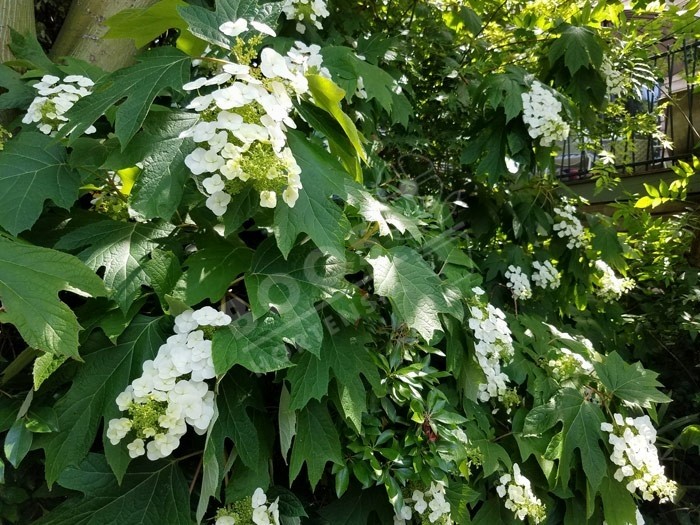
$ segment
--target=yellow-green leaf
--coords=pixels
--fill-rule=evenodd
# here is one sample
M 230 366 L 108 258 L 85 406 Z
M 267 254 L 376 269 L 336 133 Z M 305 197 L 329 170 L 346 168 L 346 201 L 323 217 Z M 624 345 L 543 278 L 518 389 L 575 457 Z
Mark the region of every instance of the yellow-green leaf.
M 345 96 L 345 91 L 331 80 L 319 75 L 308 75 L 309 88 L 314 98 L 316 105 L 330 114 L 340 125 L 345 132 L 360 159 L 366 161 L 367 156 L 362 144 L 366 140 L 359 132 L 351 119 L 342 109 L 341 102 Z

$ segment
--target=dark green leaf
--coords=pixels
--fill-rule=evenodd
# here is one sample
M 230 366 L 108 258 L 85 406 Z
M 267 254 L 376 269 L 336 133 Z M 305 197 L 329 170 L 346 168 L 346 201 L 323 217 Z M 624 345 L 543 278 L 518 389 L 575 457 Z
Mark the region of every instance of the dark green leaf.
M 194 305 L 207 298 L 214 303 L 224 297 L 228 288 L 237 276 L 248 269 L 251 262 L 252 252 L 240 242 L 232 242 L 217 236 L 213 235 L 196 239 L 197 251 L 184 262 L 186 269 L 176 286 L 174 295 L 180 298 L 188 305 Z
M 307 515 L 303 505 L 293 492 L 285 488 L 278 486 L 272 486 L 267 492 L 268 499 L 273 501 L 279 497 L 279 508 L 281 516 L 292 517 L 306 517 Z
M 72 310 L 64 303 L 59 300 L 59 291 L 66 290 L 82 295 L 100 296 L 107 294 L 102 281 L 89 269 L 73 256 L 49 249 L 31 245 L 0 236 L 0 298 L 2 305 L 0 312 L 0 321 L 14 324 L 27 343 L 34 348 L 55 354 L 78 357 L 78 333 L 81 328 Z
M 78 193 L 81 182 L 78 173 L 68 166 L 65 147 L 50 137 L 40 133 L 24 132 L 6 143 L 3 151 L 0 151 L 0 226 L 14 235 L 31 227 L 41 214 L 45 201 L 49 199 L 62 208 L 69 209 L 78 197 Z
M 235 42 L 235 38 L 223 34 L 218 28 L 224 23 L 237 20 L 243 18 L 249 21 L 253 20 L 264 23 L 274 29 L 276 25 L 283 6 L 282 2 L 266 3 L 259 5 L 257 0 L 215 0 L 215 11 L 194 5 L 178 8 L 178 12 L 187 23 L 190 31 L 196 36 L 203 39 L 212 44 L 230 49 Z M 243 33 L 240 37 L 245 38 L 247 33 Z
M 297 433 L 294 439 L 289 469 L 290 483 L 297 478 L 304 462 L 306 463 L 308 476 L 312 489 L 316 487 L 323 473 L 327 462 L 331 461 L 337 464 L 342 464 L 343 460 L 339 437 L 335 426 L 325 405 L 317 402 L 313 401 L 300 411 L 298 416 Z
M 178 92 L 189 79 L 190 57 L 172 47 L 159 47 L 150 50 L 141 55 L 137 64 L 126 68 L 120 69 L 99 80 L 94 87 L 92 94 L 81 99 L 66 113 L 74 128 L 65 127 L 66 131 L 72 142 L 117 103 L 121 102 L 116 110 L 115 131 L 123 150 L 142 125 L 156 96 L 167 90 Z
M 194 525 L 190 513 L 187 481 L 175 462 L 162 462 L 138 461 L 119 486 L 103 455 L 91 454 L 79 466 L 66 469 L 59 479 L 59 484 L 66 488 L 82 492 L 84 497 L 70 499 L 34 523 L 38 525 L 102 525 L 107 524 L 132 525 L 143 525 L 147 523 L 175 525 Z
M 32 432 L 26 428 L 23 419 L 17 419 L 5 436 L 3 452 L 5 456 L 12 466 L 17 468 L 31 448 L 33 437 Z
M 390 504 L 385 490 L 381 486 L 363 490 L 353 486 L 339 499 L 319 510 L 319 514 L 331 525 L 369 525 L 391 523 L 393 518 L 394 512 Z
M 279 314 L 283 322 L 289 325 L 289 330 L 284 336 L 292 343 L 297 344 L 318 355 L 322 338 L 321 324 L 315 303 L 325 296 L 342 288 L 344 270 L 344 266 L 326 257 L 309 243 L 294 249 L 285 260 L 272 239 L 267 239 L 256 251 L 250 269 L 244 276 L 252 312 L 255 317 L 265 315 L 272 307 Z
M 285 256 L 289 254 L 300 232 L 307 233 L 319 249 L 334 256 L 341 261 L 345 259 L 344 239 L 350 234 L 350 223 L 343 213 L 342 208 L 331 199 L 332 195 L 343 192 L 343 180 L 349 177 L 330 155 L 297 134 L 289 133 L 289 144 L 302 171 L 301 176 L 303 187 L 294 208 L 278 206 L 275 212 L 275 234 L 280 250 Z
M 0 93 L 0 109 L 10 109 L 19 108 L 24 109 L 28 107 L 37 94 L 36 90 L 32 89 L 27 83 L 22 80 L 22 76 L 12 69 L 5 65 L 0 64 L 0 85 L 6 92 Z
M 283 339 L 291 335 L 287 331 L 287 325 L 276 315 L 271 313 L 254 321 L 252 315 L 248 314 L 235 320 L 227 327 L 216 332 L 213 338 L 212 352 L 215 369 L 218 375 L 224 374 L 235 365 L 240 365 L 255 373 L 265 373 L 293 366 Z
M 191 175 L 184 163 L 184 159 L 196 147 L 191 138 L 181 138 L 180 134 L 194 125 L 199 117 L 195 114 L 182 112 L 170 113 L 159 112 L 149 116 L 144 123 L 144 128 L 129 145 L 124 155 L 132 155 L 135 150 L 139 152 L 138 158 L 143 161 L 143 169 L 135 181 L 130 200 L 132 208 L 147 219 L 160 218 L 168 220 L 172 217 L 181 201 L 186 180 Z
M 560 420 L 563 424 L 561 454 L 559 458 L 559 476 L 564 486 L 568 484 L 572 462 L 575 458 L 575 450 L 579 449 L 584 471 L 593 489 L 597 490 L 605 474 L 607 462 L 600 444 L 606 440 L 600 429 L 600 424 L 606 420 L 600 408 L 592 402 L 585 400 L 579 391 L 569 388 L 565 388 L 545 405 L 538 406 L 527 415 L 523 431 L 524 435 L 539 435 L 554 427 Z
M 294 367 L 289 370 L 286 376 L 291 388 L 290 407 L 291 410 L 302 408 L 312 399 L 321 400 L 327 394 L 330 380 L 330 367 L 327 359 L 315 356 L 309 352 L 304 352 L 297 360 Z
M 154 357 L 165 336 L 162 318 L 138 317 L 119 339 L 119 344 L 115 346 L 107 342 L 97 343 L 97 348 L 85 354 L 85 362 L 80 367 L 68 392 L 56 402 L 55 409 L 59 416 L 59 432 L 37 437 L 38 446 L 46 450 L 46 479 L 50 486 L 68 466 L 77 465 L 86 456 L 92 445 L 102 417 L 107 421 L 113 417 L 118 417 L 119 412 L 115 400 L 132 379 L 141 375 L 143 361 Z
M 27 69 L 37 69 L 46 73 L 61 74 L 58 68 L 45 53 L 34 35 L 25 36 L 10 28 L 11 42 L 9 46 L 16 59 L 22 62 Z
M 644 369 L 641 363 L 628 364 L 615 352 L 611 352 L 602 363 L 594 363 L 595 369 L 601 381 L 611 393 L 620 399 L 648 408 L 651 406 L 651 402 L 662 403 L 669 403 L 671 399 L 657 389 L 661 384 L 656 380 L 658 373 Z
M 603 56 L 603 50 L 594 33 L 590 28 L 574 26 L 565 24 L 561 35 L 552 45 L 549 52 L 549 59 L 551 64 L 554 64 L 559 58 L 564 57 L 564 63 L 572 76 L 580 69 L 591 66 L 594 68 L 599 68 L 602 62 Z
M 634 499 L 623 483 L 618 482 L 610 477 L 605 477 L 600 487 L 600 492 L 603 503 L 604 514 L 607 525 L 627 525 L 631 523 L 637 523 L 636 515 L 637 507 Z
M 152 251 L 158 247 L 158 242 L 166 237 L 174 227 L 168 224 L 142 224 L 130 222 L 119 222 L 105 219 L 77 228 L 60 239 L 56 245 L 57 249 L 72 250 L 82 250 L 76 255 L 95 271 L 104 268 L 104 282 L 111 291 L 113 297 L 123 310 L 127 311 L 132 303 L 141 294 L 141 286 L 149 284 L 148 277 L 143 267 Z
M 521 78 L 517 78 L 513 73 L 501 73 L 488 76 L 479 88 L 489 105 L 495 109 L 501 107 L 504 109 L 507 123 L 521 113 L 523 108 L 521 94 L 526 91 Z
M 142 266 L 147 276 L 151 286 L 160 300 L 163 307 L 167 307 L 166 296 L 172 292 L 175 286 L 182 275 L 179 259 L 171 252 L 166 252 L 159 250 L 153 250 L 151 254 L 151 259 Z
M 443 295 L 441 281 L 419 253 L 405 246 L 399 246 L 387 250 L 377 247 L 373 248 L 368 259 L 374 270 L 375 292 L 381 296 L 388 297 L 397 310 L 402 319 L 409 327 L 414 328 L 427 342 L 432 339 L 436 331 L 442 330 L 438 313 L 447 313 L 450 309 Z
M 228 373 L 217 386 L 217 395 L 216 400 L 218 415 L 207 436 L 204 455 L 203 472 L 203 482 L 197 516 L 201 518 L 211 497 L 218 497 L 221 482 L 227 473 L 227 453 L 224 442 L 228 439 L 232 441 L 239 457 L 246 466 L 254 470 L 269 460 L 271 450 L 266 445 L 269 440 L 262 439 L 254 420 L 248 412 L 256 410 L 263 414 L 265 406 L 257 384 L 249 374 L 240 370 Z
M 297 365 L 288 372 L 287 379 L 291 386 L 291 409 L 303 408 L 313 398 L 320 400 L 328 392 L 329 376 L 335 378 L 338 396 L 344 416 L 349 420 L 358 433 L 362 433 L 361 420 L 362 415 L 366 410 L 366 389 L 361 377 L 362 375 L 375 390 L 380 389 L 380 377 L 366 345 L 371 339 L 364 330 L 347 327 L 324 338 L 321 354 L 317 357 L 306 353 L 302 355 Z

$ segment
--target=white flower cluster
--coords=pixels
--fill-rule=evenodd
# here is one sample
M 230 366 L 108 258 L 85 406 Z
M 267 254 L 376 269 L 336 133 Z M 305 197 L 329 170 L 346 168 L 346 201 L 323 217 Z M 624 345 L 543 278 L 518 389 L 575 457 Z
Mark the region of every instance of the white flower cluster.
M 207 196 L 206 205 L 217 217 L 224 214 L 233 194 L 241 191 L 247 182 L 259 191 L 261 207 L 276 208 L 278 193 L 289 207 L 294 207 L 302 186 L 299 175 L 301 171 L 287 144 L 286 129 L 296 127 L 290 115 L 293 108 L 290 92 L 298 96 L 308 92 L 308 83 L 304 74 L 311 60 L 317 61 L 318 50 L 296 46 L 290 56 L 284 57 L 271 48 L 261 50 L 259 68 L 233 62 L 224 64 L 221 72 L 210 78 L 202 77 L 184 85 L 184 89 L 190 91 L 215 86 L 214 90 L 196 97 L 187 107 L 200 113 L 200 121 L 182 136 L 191 136 L 199 146 L 185 158 L 185 163 L 194 175 L 210 174 L 201 182 Z M 236 36 L 248 30 L 247 19 L 222 24 L 219 30 L 230 36 Z M 264 24 L 250 22 L 253 28 L 265 33 L 274 32 Z
M 532 297 L 532 291 L 530 282 L 527 275 L 523 273 L 521 268 L 513 265 L 509 265 L 508 269 L 505 273 L 505 277 L 509 280 L 506 285 L 511 291 L 515 300 L 526 300 Z
M 556 358 L 548 360 L 548 365 L 552 372 L 552 376 L 558 380 L 562 380 L 580 375 L 593 374 L 594 368 L 591 362 L 581 355 L 563 347 L 558 349 L 558 354 Z
M 22 120 L 24 124 L 38 123 L 38 129 L 43 133 L 48 135 L 62 129 L 68 120 L 64 115 L 78 100 L 91 93 L 90 89 L 94 84 L 92 80 L 84 76 L 78 75 L 67 75 L 62 82 L 59 77 L 51 75 L 44 75 L 41 80 L 33 86 L 38 92 L 39 96 L 34 98 Z M 84 133 L 89 134 L 96 132 L 95 126 L 90 126 Z
M 534 524 L 542 523 L 546 516 L 546 509 L 540 499 L 536 497 L 532 490 L 530 481 L 524 476 L 521 473 L 519 465 L 516 462 L 513 466 L 513 473 L 502 475 L 496 488 L 498 495 L 502 498 L 506 498 L 505 507 L 513 512 L 519 520 L 524 521 L 528 516 Z
M 325 18 L 329 16 L 329 12 L 325 0 L 286 0 L 282 8 L 287 20 L 297 20 L 296 29 L 299 33 L 304 34 L 306 30 L 305 21 L 312 24 L 318 29 L 322 29 L 323 27 L 319 19 Z
M 627 481 L 626 489 L 632 493 L 639 490 L 644 500 L 651 501 L 657 496 L 662 503 L 671 500 L 676 496 L 677 484 L 664 475 L 664 468 L 660 465 L 657 451 L 654 445 L 656 438 L 656 432 L 651 423 L 649 416 L 645 415 L 637 418 L 625 417 L 616 412 L 613 424 L 605 422 L 601 424 L 601 430 L 609 433 L 609 443 L 613 445 L 614 449 L 610 457 L 611 461 L 619 467 L 613 477 L 619 482 Z
M 628 278 L 620 278 L 616 276 L 614 270 L 602 260 L 596 260 L 595 267 L 603 273 L 598 280 L 598 287 L 596 294 L 605 302 L 611 302 L 617 300 L 624 294 L 630 291 L 635 285 L 635 281 Z
M 250 499 L 245 498 L 229 507 L 225 508 L 219 510 L 214 525 L 247 525 L 251 524 L 258 525 L 280 525 L 279 496 L 274 502 L 268 503 L 267 496 L 262 488 L 257 488 Z
M 131 432 L 133 439 L 127 446 L 130 456 L 134 458 L 146 454 L 149 460 L 156 460 L 170 455 L 179 445 L 180 438 L 187 432 L 187 425 L 192 426 L 197 434 L 205 433 L 214 414 L 214 395 L 205 380 L 215 378 L 211 349 L 211 340 L 205 338 L 205 332 L 196 328 L 203 327 L 218 327 L 227 325 L 232 321 L 229 316 L 208 306 L 195 311 L 189 310 L 175 317 L 174 333 L 159 349 L 155 359 L 143 362 L 143 374 L 132 382 L 116 399 L 119 410 L 128 412 L 128 416 L 110 420 L 106 434 L 112 444 L 116 445 Z
M 507 383 L 509 379 L 507 375 L 501 371 L 501 361 L 507 363 L 512 359 L 514 352 L 510 330 L 507 325 L 504 312 L 488 303 L 480 303 L 469 307 L 471 316 L 469 320 L 469 327 L 473 330 L 476 341 L 475 346 L 475 357 L 486 377 L 486 382 L 478 386 L 479 392 L 478 397 L 480 401 L 486 402 L 494 396 L 502 401 L 508 393 Z
M 323 58 L 320 53 L 321 47 L 315 44 L 307 45 L 300 41 L 295 41 L 294 46 L 288 51 L 286 56 L 290 70 L 296 72 L 316 74 L 331 79 L 331 72 L 323 65 Z
M 568 137 L 570 128 L 560 115 L 562 108 L 561 102 L 556 98 L 551 90 L 538 81 L 533 81 L 530 91 L 522 94 L 523 110 L 523 120 L 528 127 L 528 133 L 534 139 L 539 138 L 542 146 L 549 147 L 560 141 L 564 140 Z
M 257 488 L 252 497 L 252 505 L 253 511 L 252 520 L 255 525 L 280 525 L 279 516 L 279 497 L 273 502 L 268 504 L 267 497 L 262 488 Z
M 538 286 L 544 289 L 549 288 L 553 290 L 558 288 L 561 283 L 560 273 L 558 271 L 551 260 L 547 260 L 542 263 L 538 261 L 533 261 L 533 266 L 536 270 L 531 277 L 532 281 Z
M 418 517 L 423 518 L 422 522 L 426 523 L 426 518 L 429 523 L 437 523 L 441 525 L 449 525 L 453 523 L 450 515 L 451 507 L 445 496 L 445 483 L 441 481 L 431 483 L 430 489 L 424 491 L 414 490 L 410 498 L 405 498 L 403 507 L 400 510 L 394 517 L 394 525 L 404 525 L 412 519 L 415 513 Z
M 560 238 L 568 238 L 567 248 L 571 249 L 575 248 L 582 247 L 585 241 L 585 232 L 582 224 L 576 216 L 576 208 L 571 204 L 566 204 L 562 207 L 555 207 L 553 210 L 559 221 L 553 225 L 553 229 Z

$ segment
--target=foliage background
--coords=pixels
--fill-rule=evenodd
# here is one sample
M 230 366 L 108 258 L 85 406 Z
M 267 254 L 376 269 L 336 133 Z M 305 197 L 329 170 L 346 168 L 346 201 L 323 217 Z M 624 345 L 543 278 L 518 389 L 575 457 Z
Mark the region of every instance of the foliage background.
M 114 208 L 104 216 L 89 204 L 106 171 L 128 167 L 140 160 L 153 142 L 167 142 L 179 124 L 153 112 L 135 137 L 117 132 L 103 148 L 83 138 L 73 142 L 68 150 L 29 130 L 15 131 L 0 160 L 5 175 L 28 150 L 49 167 L 35 210 L 14 222 L 5 216 L 2 225 L 4 274 L 15 257 L 61 270 L 55 280 L 19 275 L 33 283 L 47 310 L 71 308 L 78 317 L 59 338 L 45 341 L 41 328 L 20 338 L 10 324 L 2 324 L 3 401 L 0 427 L 5 431 L 1 518 L 10 523 L 74 523 L 75 516 L 131 523 L 109 505 L 132 506 L 165 523 L 191 523 L 199 500 L 211 519 L 217 506 L 202 486 L 209 472 L 234 467 L 226 482 L 209 493 L 230 504 L 257 488 L 275 484 L 290 522 L 392 522 L 389 497 L 400 494 L 403 483 L 449 476 L 454 508 L 466 509 L 454 521 L 485 523 L 514 518 L 495 504 L 492 474 L 529 459 L 528 471 L 539 493 L 545 495 L 551 522 L 576 523 L 575 515 L 602 522 L 601 500 L 586 502 L 586 476 L 592 467 L 575 450 L 552 450 L 554 431 L 543 428 L 539 443 L 517 435 L 528 412 L 544 405 L 566 384 L 541 387 L 535 352 L 549 353 L 543 321 L 586 336 L 603 356 L 615 353 L 658 372 L 673 404 L 655 404 L 664 400 L 652 373 L 619 365 L 642 392 L 634 395 L 616 394 L 608 383 L 610 399 L 602 405 L 613 411 L 646 407 L 659 425 L 660 452 L 670 476 L 688 488 L 678 505 L 641 505 L 647 520 L 693 523 L 698 517 L 697 267 L 688 260 L 698 222 L 691 213 L 659 219 L 646 208 L 619 204 L 611 217 L 583 213 L 591 244 L 571 253 L 556 238 L 538 247 L 542 231 L 550 235 L 561 190 L 546 168 L 552 163 L 551 151 L 534 144 L 520 118 L 512 119 L 528 73 L 554 87 L 566 98 L 570 121 L 602 137 L 610 130 L 591 116 L 615 110 L 606 95 L 598 52 L 605 53 L 620 33 L 628 39 L 628 58 L 641 60 L 653 53 L 661 34 L 694 37 L 696 29 L 687 13 L 669 13 L 643 23 L 624 15 L 620 4 L 603 3 L 575 9 L 570 3 L 439 5 L 425 2 L 362 2 L 336 4 L 321 33 L 309 27 L 308 42 L 346 47 L 367 58 L 358 62 L 341 53 L 324 55 L 335 80 L 350 96 L 364 70 L 365 87 L 369 96 L 342 103 L 366 138 L 365 190 L 344 173 L 355 150 L 341 139 L 342 165 L 317 146 L 338 124 L 323 113 L 323 127 L 310 118 L 316 106 L 298 109 L 311 125 L 290 139 L 306 177 L 340 202 L 324 206 L 345 236 L 338 244 L 331 222 L 292 229 L 284 258 L 266 231 L 290 222 L 256 209 L 255 203 L 240 200 L 241 213 L 226 217 L 224 235 L 202 211 L 201 198 L 190 180 L 181 201 L 162 204 L 145 224 L 115 221 Z M 280 336 L 267 350 L 273 360 L 262 364 L 231 357 L 241 333 L 219 337 L 229 372 L 218 387 L 231 419 L 220 419 L 218 451 L 239 456 L 231 466 L 202 455 L 203 442 L 192 439 L 172 462 L 130 466 L 119 486 L 113 473 L 127 467 L 103 444 L 101 419 L 116 410 L 106 392 L 121 391 L 169 329 L 169 319 L 185 302 L 189 307 L 223 299 L 249 301 L 256 317 L 253 281 L 294 274 L 311 244 L 349 258 L 340 287 L 352 287 L 350 304 L 328 302 L 323 290 L 303 288 L 305 308 L 320 309 L 326 370 L 309 377 L 315 362 L 302 340 L 294 341 L 296 350 L 287 356 Z M 466 357 L 472 351 L 471 335 L 460 326 L 459 307 L 434 293 L 453 281 L 468 302 L 472 286 L 484 286 L 490 301 L 506 310 L 520 356 L 508 374 L 517 383 L 520 408 L 512 418 L 467 400 L 475 382 Z M 562 287 L 531 302 L 513 303 L 503 276 L 510 263 L 525 267 L 540 254 L 557 259 L 564 276 Z M 592 262 L 599 258 L 637 281 L 634 291 L 611 305 L 596 298 Z M 23 82 L 57 70 L 28 39 L 14 41 Z M 47 51 L 66 12 L 66 2 L 37 2 L 37 37 Z M 459 425 L 478 438 L 475 456 L 447 460 L 439 447 Z M 81 358 L 50 365 L 52 373 L 41 387 L 33 387 L 30 366 L 45 351 Z M 411 292 L 378 280 L 379 262 L 389 258 Z M 227 267 L 220 260 L 253 249 L 250 265 Z M 355 364 L 342 361 L 359 337 L 368 345 Z M 440 313 L 427 320 L 409 304 L 426 300 Z M 68 275 L 69 251 L 98 271 L 101 280 L 81 265 Z M 126 239 L 129 250 L 103 265 L 107 253 Z M 293 442 L 282 430 L 295 425 L 297 434 L 290 456 L 279 445 Z M 180 101 L 176 86 L 159 94 L 157 102 Z M 78 176 L 75 195 L 61 195 L 63 181 Z M 627 523 L 602 500 L 607 523 Z M 160 31 L 157 44 L 173 44 L 178 31 Z M 130 198 L 134 207 L 149 208 L 138 187 Z M 559 461 L 560 472 L 545 479 L 546 461 Z M 129 271 L 135 282 L 119 288 L 119 271 Z M 523 334 L 528 327 L 544 347 L 532 347 Z M 294 34 L 291 24 L 281 27 L 279 45 Z M 511 175 L 503 159 L 517 159 L 521 170 Z M 2 187 L 3 202 L 12 202 L 18 191 Z M 695 165 L 680 166 L 679 180 L 695 172 Z M 350 410 L 343 402 L 344 390 L 359 404 Z M 32 96 L 13 85 L 25 108 Z M 86 300 L 62 290 L 81 291 L 99 298 Z M 102 121 L 102 136 L 109 137 L 113 120 Z M 173 284 L 180 281 L 179 302 L 172 303 Z M 174 219 L 191 213 L 194 220 L 184 226 Z M 433 330 L 445 330 L 447 338 L 432 341 Z M 305 430 L 311 443 L 305 448 L 297 441 Z M 88 66 L 74 66 L 99 78 L 102 74 Z M 575 464 L 571 481 L 562 460 Z M 418 387 L 420 404 L 407 402 Z M 394 96 L 395 80 L 407 97 Z M 146 502 L 139 496 L 151 490 L 156 495 Z M 212 268 L 218 280 L 200 277 Z M 3 307 L 11 304 L 7 291 L 2 292 Z M 342 320 L 357 316 L 341 333 Z M 294 480 L 306 461 L 306 474 Z

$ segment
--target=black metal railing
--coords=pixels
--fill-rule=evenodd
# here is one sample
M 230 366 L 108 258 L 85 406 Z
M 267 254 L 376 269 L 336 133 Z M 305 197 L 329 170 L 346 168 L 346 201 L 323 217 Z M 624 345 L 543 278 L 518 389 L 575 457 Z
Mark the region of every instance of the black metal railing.
M 694 83 L 700 73 L 700 41 L 692 41 L 674 49 L 669 44 L 669 50 L 652 58 L 652 70 L 664 72 L 664 78 L 655 85 L 641 90 L 641 100 L 632 101 L 627 105 L 630 112 L 643 112 L 654 116 L 662 105 L 666 106 L 657 118 L 657 129 L 664 133 L 672 147 L 668 147 L 659 138 L 649 134 L 636 134 L 623 138 L 612 135 L 603 141 L 601 148 L 589 149 L 578 140 L 572 137 L 562 144 L 562 152 L 555 160 L 561 180 L 566 182 L 589 178 L 594 174 L 590 171 L 601 158 L 598 153 L 604 149 L 615 156 L 615 168 L 619 173 L 636 174 L 647 173 L 668 168 L 675 161 L 690 158 L 696 145 L 700 142 L 700 84 Z

